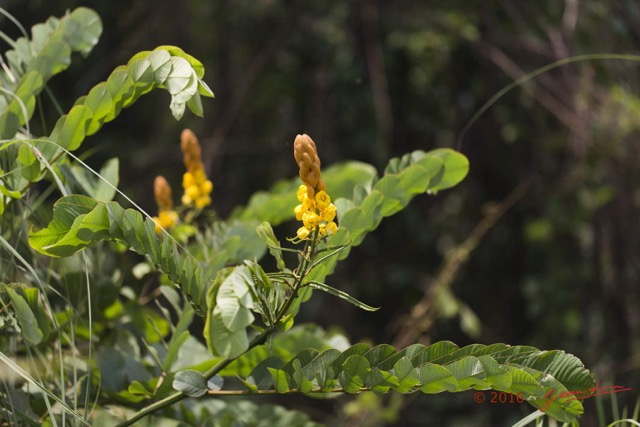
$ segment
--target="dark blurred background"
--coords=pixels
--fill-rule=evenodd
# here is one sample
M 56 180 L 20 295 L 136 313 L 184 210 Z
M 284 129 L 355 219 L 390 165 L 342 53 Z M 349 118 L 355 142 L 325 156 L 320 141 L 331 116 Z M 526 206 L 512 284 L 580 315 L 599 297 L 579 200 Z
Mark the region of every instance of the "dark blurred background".
M 252 194 L 297 173 L 291 146 L 296 133 L 307 133 L 315 139 L 324 165 L 352 159 L 368 162 L 382 170 L 389 158 L 418 149 L 457 148 L 470 158 L 471 172 L 462 184 L 435 197 L 419 196 L 406 210 L 387 220 L 332 275 L 330 283 L 381 309 L 372 315 L 319 295 L 302 310 L 304 319 L 341 327 L 351 339 L 402 344 L 450 339 L 459 344 L 501 342 L 564 350 L 581 358 L 603 383 L 631 387 L 633 391 L 618 395 L 618 407 L 635 403 L 640 382 L 640 97 L 639 62 L 594 59 L 554 69 L 504 95 L 463 134 L 464 125 L 497 91 L 528 72 L 562 58 L 589 53 L 640 53 L 640 5 L 636 0 L 582 1 L 576 0 L 496 1 L 366 0 L 187 0 L 124 1 L 2 0 L 4 5 L 26 28 L 81 5 L 95 9 L 104 21 L 102 40 L 86 60 L 76 59 L 69 70 L 53 79 L 50 86 L 63 110 L 139 51 L 165 44 L 177 45 L 206 64 L 205 80 L 216 94 L 216 100 L 205 100 L 205 119 L 188 114 L 178 123 L 169 115 L 169 95 L 160 91 L 145 96 L 82 146 L 92 152 L 88 162 L 98 166 L 114 155 L 121 160 L 121 188 L 151 211 L 153 177 L 163 173 L 178 189 L 182 167 L 177 138 L 184 127 L 192 128 L 202 141 L 207 170 L 215 184 L 214 207 L 223 217 Z M 526 405 L 474 405 L 471 392 L 453 396 L 418 396 L 369 402 L 348 397 L 330 402 L 279 399 L 279 403 L 308 409 L 315 420 L 344 425 L 376 425 L 383 407 L 396 408 L 395 425 L 491 425 L 516 420 L 531 411 Z M 46 118 L 40 131 L 47 134 L 55 122 L 55 108 L 44 98 Z M 596 425 L 594 399 L 587 401 L 583 425 Z M 16 37 L 19 32 L 4 19 L 3 30 Z

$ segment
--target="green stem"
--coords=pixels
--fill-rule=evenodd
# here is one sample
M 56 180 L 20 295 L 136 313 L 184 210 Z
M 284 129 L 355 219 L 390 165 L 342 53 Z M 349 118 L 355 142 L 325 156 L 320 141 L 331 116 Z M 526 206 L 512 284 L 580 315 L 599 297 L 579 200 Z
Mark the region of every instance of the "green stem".
M 190 396 L 180 392 L 176 392 L 140 410 L 129 419 L 117 425 L 116 427 L 124 427 L 129 426 L 148 415 L 156 411 L 178 402 Z M 222 360 L 216 365 L 204 373 L 205 378 L 209 379 L 217 374 L 236 358 Z M 251 341 L 247 350 L 248 351 L 258 345 L 262 344 L 269 334 L 273 332 L 274 329 L 266 329 Z
M 318 241 L 318 229 L 313 232 L 311 239 L 307 241 L 304 249 L 302 258 L 299 269 L 300 273 L 293 286 L 291 294 L 280 309 L 276 315 L 276 320 L 272 326 L 266 329 L 253 338 L 244 354 L 253 348 L 263 343 L 267 337 L 275 331 L 277 323 L 284 317 L 295 299 L 305 277 L 309 272 L 313 266 L 313 257 Z M 187 395 L 181 392 L 176 392 L 142 409 L 136 413 L 129 419 L 117 425 L 116 427 L 126 427 L 145 417 L 156 411 L 176 403 L 188 397 Z M 202 374 L 208 379 L 214 376 L 237 358 L 228 358 L 221 361 L 216 365 Z

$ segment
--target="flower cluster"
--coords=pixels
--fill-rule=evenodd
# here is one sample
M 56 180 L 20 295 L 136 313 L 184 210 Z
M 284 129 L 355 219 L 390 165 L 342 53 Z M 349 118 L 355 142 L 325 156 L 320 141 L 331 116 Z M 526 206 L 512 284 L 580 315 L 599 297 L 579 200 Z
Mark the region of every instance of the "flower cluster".
M 201 209 L 211 204 L 211 199 L 210 195 L 213 189 L 213 183 L 207 178 L 201 158 L 201 149 L 197 138 L 191 130 L 185 128 L 181 135 L 181 147 L 184 157 L 184 162 L 187 172 L 184 173 L 182 185 L 184 189 L 184 194 L 182 197 L 182 204 L 188 206 L 194 205 L 198 208 Z
M 297 191 L 297 197 L 300 204 L 294 208 L 296 219 L 303 222 L 303 226 L 297 230 L 297 237 L 302 240 L 306 239 L 316 228 L 321 236 L 335 234 L 338 228 L 334 220 L 336 216 L 336 206 L 331 202 L 331 198 L 326 192 L 326 186 L 322 180 L 320 170 L 320 162 L 315 144 L 309 135 L 297 135 L 294 144 L 294 156 L 300 169 L 299 173 L 303 183 Z
M 157 176 L 154 181 L 154 196 L 158 209 L 158 216 L 153 217 L 155 224 L 155 230 L 158 234 L 164 229 L 170 229 L 179 222 L 178 214 L 173 209 L 172 190 L 166 179 L 162 176 Z

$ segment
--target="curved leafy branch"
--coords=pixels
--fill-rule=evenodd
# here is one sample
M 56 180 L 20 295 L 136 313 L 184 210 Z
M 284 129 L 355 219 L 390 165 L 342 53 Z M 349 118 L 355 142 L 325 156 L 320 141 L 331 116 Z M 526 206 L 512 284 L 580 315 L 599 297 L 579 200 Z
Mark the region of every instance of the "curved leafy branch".
M 33 26 L 31 42 L 25 37 L 17 38 L 12 49 L 6 53 L 8 68 L 2 73 L 1 86 L 7 90 L 0 94 L 0 139 L 12 138 L 21 126 L 31 118 L 35 108 L 36 97 L 42 90 L 52 76 L 65 70 L 70 65 L 72 52 L 79 52 L 86 56 L 96 44 L 102 31 L 102 24 L 98 15 L 92 10 L 85 7 L 80 7 L 60 19 L 52 17 L 42 24 Z
M 54 257 L 69 256 L 95 242 L 103 240 L 114 240 L 143 255 L 159 270 L 165 273 L 173 283 L 177 284 L 189 299 L 198 314 L 203 315 L 206 292 L 210 281 L 207 276 L 205 267 L 189 254 L 183 255 L 176 242 L 168 235 L 155 233 L 155 222 L 150 218 L 143 219 L 142 213 L 132 209 L 125 209 L 115 202 L 103 203 L 82 195 L 71 195 L 59 199 L 54 205 L 53 218 L 47 227 L 36 232 L 30 231 L 29 242 L 32 247 L 43 254 Z
M 252 370 L 251 374 L 241 379 L 246 388 L 244 392 L 225 390 L 201 391 L 218 394 L 261 394 L 270 390 L 276 393 L 318 393 L 335 392 L 358 393 L 363 391 L 412 393 L 418 391 L 428 394 L 491 389 L 517 395 L 557 420 L 571 422 L 584 411 L 582 405 L 576 397 L 587 398 L 595 384 L 595 379 L 578 358 L 559 350 L 543 351 L 527 346 L 511 346 L 504 344 L 483 345 L 475 344 L 460 348 L 450 341 L 443 341 L 427 346 L 416 344 L 399 351 L 389 345 L 383 344 L 371 348 L 364 344 L 357 344 L 342 352 L 332 349 L 321 352 L 312 349 L 304 350 L 289 360 L 283 360 L 273 356 L 262 361 Z
M 106 81 L 98 84 L 86 96 L 79 98 L 68 114 L 60 118 L 49 138 L 63 148 L 72 151 L 78 148 L 86 137 L 97 132 L 104 123 L 111 121 L 125 108 L 131 105 L 142 95 L 157 87 L 166 89 L 171 95 L 171 111 L 175 118 L 179 120 L 187 107 L 197 115 L 202 116 L 203 112 L 200 95 L 213 97 L 213 93 L 202 79 L 205 70 L 200 62 L 177 47 L 171 46 L 160 46 L 154 50 L 141 52 L 134 56 L 126 66 L 117 67 L 111 74 Z M 58 150 L 55 145 L 47 144 L 40 149 L 47 160 L 51 161 Z

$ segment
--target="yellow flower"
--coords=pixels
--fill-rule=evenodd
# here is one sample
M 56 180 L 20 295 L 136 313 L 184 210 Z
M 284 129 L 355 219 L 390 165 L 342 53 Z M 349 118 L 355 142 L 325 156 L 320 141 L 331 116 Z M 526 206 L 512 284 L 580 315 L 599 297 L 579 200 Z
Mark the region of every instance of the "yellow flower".
M 326 224 L 324 228 L 326 231 L 328 235 L 332 235 L 336 233 L 338 229 L 337 225 L 335 222 L 331 221 Z
M 299 204 L 301 205 L 297 205 L 294 209 L 294 212 L 296 216 L 296 220 L 300 221 L 302 220 L 302 216 L 305 211 L 303 207 L 303 205 Z
M 320 191 L 316 194 L 315 199 L 315 201 L 319 209 L 323 209 L 327 207 L 331 202 L 330 196 L 324 191 Z
M 193 201 L 193 199 L 186 194 L 184 194 L 181 199 L 182 204 L 186 206 L 190 205 Z
M 183 176 L 183 188 L 187 188 L 194 185 L 197 185 L 195 178 L 191 172 L 185 172 Z
M 172 228 L 178 221 L 178 214 L 174 211 L 163 211 L 165 210 L 159 212 L 159 217 L 153 217 L 155 224 L 155 231 L 159 234 L 162 230 L 162 228 L 167 229 Z
M 213 189 L 213 183 L 209 180 L 205 180 L 204 182 L 200 184 L 200 189 L 201 193 L 206 195 L 210 194 Z
M 200 190 L 198 186 L 196 185 L 191 185 L 193 186 L 186 187 L 185 190 L 185 195 L 187 195 L 192 200 L 197 198 L 200 194 Z
M 335 205 L 331 203 L 328 206 L 321 211 L 321 217 L 322 221 L 330 222 L 334 220 L 336 216 L 336 212 L 337 210 Z
M 306 227 L 310 229 L 314 229 L 320 222 L 320 218 L 316 213 L 312 212 L 305 212 L 302 217 L 303 223 Z
M 211 204 L 211 197 L 207 195 L 208 196 L 202 196 L 195 199 L 195 204 L 197 208 L 201 209 L 210 204 Z
M 201 167 L 196 169 L 192 172 L 197 183 L 201 183 L 205 181 L 207 177 L 203 167 Z
M 302 240 L 306 239 L 309 235 L 310 234 L 310 230 L 307 228 L 303 226 L 304 227 L 300 227 L 297 231 L 297 237 Z
M 316 206 L 315 205 L 315 201 L 312 199 L 305 196 L 303 199 L 302 206 L 305 211 L 311 210 L 315 210 Z
M 297 191 L 297 197 L 298 201 L 302 203 L 307 196 L 307 189 L 306 185 L 300 185 Z

